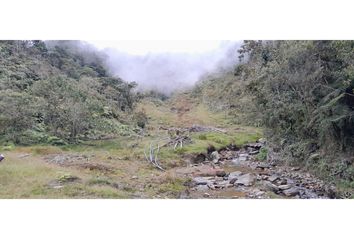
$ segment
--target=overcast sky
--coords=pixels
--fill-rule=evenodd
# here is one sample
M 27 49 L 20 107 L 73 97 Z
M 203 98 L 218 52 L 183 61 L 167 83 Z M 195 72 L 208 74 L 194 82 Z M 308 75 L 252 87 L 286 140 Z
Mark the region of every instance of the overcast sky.
M 88 41 L 100 49 L 109 48 L 113 48 L 126 53 L 136 55 L 145 55 L 149 53 L 201 53 L 214 50 L 220 47 L 223 41 L 161 41 L 153 41 L 149 40 L 147 41 L 136 40 L 132 41 Z

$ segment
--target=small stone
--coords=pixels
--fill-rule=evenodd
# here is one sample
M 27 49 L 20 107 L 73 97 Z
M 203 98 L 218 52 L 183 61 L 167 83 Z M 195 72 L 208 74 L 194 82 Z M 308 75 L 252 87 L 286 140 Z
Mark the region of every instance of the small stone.
M 138 179 L 138 177 L 136 176 L 132 176 L 131 179 Z
M 286 190 L 291 188 L 291 186 L 289 185 L 281 185 L 277 187 L 281 190 Z
M 235 183 L 237 180 L 237 178 L 234 178 L 230 180 L 230 184 L 235 184 Z
M 209 193 L 205 193 L 202 195 L 206 198 L 209 198 L 210 196 L 210 194 Z
M 226 172 L 225 171 L 221 169 L 217 169 L 216 172 L 216 176 L 221 177 L 222 177 L 226 176 Z
M 215 152 L 212 152 L 210 156 L 213 163 L 218 163 L 220 159 L 220 156 L 218 152 L 217 151 L 213 151 Z
M 260 196 L 264 195 L 265 192 L 261 191 L 259 191 L 255 193 L 256 198 L 257 197 L 261 197 Z
M 259 150 L 255 150 L 248 153 L 251 155 L 255 155 L 259 153 Z
M 279 179 L 279 176 L 277 175 L 273 175 L 269 177 L 268 176 L 268 180 L 271 182 L 274 182 Z
M 272 167 L 270 165 L 265 163 L 262 163 L 256 166 L 258 167 L 255 168 L 266 169 Z
M 286 185 L 288 183 L 287 179 L 283 178 L 284 179 L 280 179 L 279 184 L 282 185 Z
M 287 197 L 292 197 L 297 195 L 299 194 L 299 190 L 296 188 L 294 187 L 283 191 L 284 195 L 289 196 Z

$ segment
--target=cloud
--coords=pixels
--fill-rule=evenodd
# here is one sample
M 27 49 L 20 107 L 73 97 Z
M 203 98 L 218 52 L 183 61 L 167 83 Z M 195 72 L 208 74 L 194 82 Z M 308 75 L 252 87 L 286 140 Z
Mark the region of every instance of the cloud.
M 237 50 L 241 42 L 229 41 L 222 41 L 219 45 L 212 49 L 206 49 L 203 51 L 191 51 L 192 49 L 187 52 L 163 52 L 159 51 L 151 52 L 147 51 L 143 54 L 138 55 L 124 52 L 118 48 L 107 48 L 103 50 L 108 57 L 107 64 L 112 74 L 130 82 L 134 82 L 138 83 L 138 90 L 155 90 L 168 95 L 175 91 L 192 87 L 203 75 L 215 72 L 221 69 L 227 69 L 233 67 L 237 61 Z M 145 44 L 142 40 L 139 44 Z

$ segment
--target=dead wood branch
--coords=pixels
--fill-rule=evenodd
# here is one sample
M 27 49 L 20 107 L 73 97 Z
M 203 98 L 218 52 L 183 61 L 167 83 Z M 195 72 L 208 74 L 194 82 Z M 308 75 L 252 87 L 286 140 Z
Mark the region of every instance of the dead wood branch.
M 160 150 L 160 146 L 161 145 L 157 144 L 157 147 L 154 147 L 153 143 L 150 143 L 149 150 L 149 158 L 146 152 L 146 149 L 144 149 L 144 154 L 147 161 L 160 170 L 165 171 L 160 165 L 158 159 L 158 155 Z

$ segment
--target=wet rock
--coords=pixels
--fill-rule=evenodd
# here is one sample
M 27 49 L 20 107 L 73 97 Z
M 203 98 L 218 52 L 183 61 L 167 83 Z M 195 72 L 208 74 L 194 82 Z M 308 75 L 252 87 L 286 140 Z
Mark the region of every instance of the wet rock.
M 218 152 L 217 151 L 213 151 L 215 152 L 212 152 L 210 156 L 213 163 L 218 163 L 220 159 L 220 156 Z
M 238 185 L 251 186 L 253 185 L 256 179 L 255 178 L 253 174 L 247 173 L 249 174 L 246 174 L 239 176 L 237 180 L 235 181 L 234 185 Z
M 291 197 L 295 196 L 299 194 L 299 189 L 295 187 L 293 187 L 289 189 L 283 191 L 283 194 L 286 196 Z

